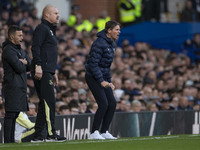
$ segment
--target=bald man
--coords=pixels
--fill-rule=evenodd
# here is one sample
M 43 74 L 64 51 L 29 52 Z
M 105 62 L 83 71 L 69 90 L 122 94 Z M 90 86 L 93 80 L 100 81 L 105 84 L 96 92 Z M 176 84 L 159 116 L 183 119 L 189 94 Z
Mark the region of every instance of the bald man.
M 59 13 L 56 7 L 49 5 L 43 9 L 42 18 L 41 24 L 37 26 L 33 34 L 32 52 L 33 56 L 32 65 L 32 75 L 37 93 L 40 100 L 38 106 L 38 111 L 36 119 L 35 132 L 34 138 L 33 138 L 32 142 L 53 141 L 63 141 L 67 139 L 56 134 L 55 129 L 55 101 L 54 86 L 58 83 L 58 79 L 55 73 L 56 68 L 57 64 L 57 58 L 58 52 L 56 34 L 56 26 L 59 22 Z M 47 135 L 43 135 L 41 134 L 45 126 L 47 129 Z

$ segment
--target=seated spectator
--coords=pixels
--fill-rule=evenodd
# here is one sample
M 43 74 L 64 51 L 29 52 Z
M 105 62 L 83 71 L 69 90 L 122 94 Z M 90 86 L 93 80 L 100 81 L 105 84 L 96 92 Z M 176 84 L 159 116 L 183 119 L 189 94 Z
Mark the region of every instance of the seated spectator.
M 130 109 L 134 112 L 140 112 L 142 107 L 142 105 L 140 101 L 138 100 L 133 100 L 131 104 L 131 108 L 133 109 Z
M 87 94 L 86 90 L 82 89 L 80 89 L 78 90 L 79 98 L 79 102 L 81 100 L 86 102 L 87 100 Z
M 159 110 L 155 102 L 150 101 L 150 102 L 147 103 L 147 111 L 153 112 L 157 112 Z
M 195 104 L 195 100 L 193 96 L 187 96 L 188 104 L 188 110 L 193 110 L 194 104 Z
M 200 33 L 195 33 L 192 39 L 189 39 L 185 41 L 184 46 L 186 48 L 192 48 L 197 49 L 195 48 L 200 48 Z
M 114 95 L 116 99 L 116 101 L 120 101 L 120 97 L 124 94 L 124 90 L 120 89 L 122 88 L 122 82 L 120 78 L 115 78 L 114 82 L 113 80 L 114 87 L 115 85 Z
M 88 106 L 86 113 L 90 113 L 95 114 L 97 110 L 98 106 L 96 102 L 91 102 Z
M 70 114 L 70 110 L 68 105 L 61 105 L 59 108 L 59 115 L 69 115 Z
M 31 103 L 28 103 L 29 109 L 29 111 L 27 111 L 27 115 L 30 116 L 36 116 L 37 115 L 36 108 L 35 104 Z
M 118 112 L 130 112 L 131 110 L 131 105 L 130 101 L 125 98 L 125 96 L 124 96 L 120 98 L 120 100 L 117 105 L 119 106 L 116 108 L 117 113 Z
M 163 111 L 166 110 L 164 111 L 169 110 L 174 110 L 174 108 L 170 106 L 170 98 L 163 98 L 161 101 L 160 111 L 161 110 Z
M 188 110 L 188 100 L 186 96 L 181 96 L 179 100 L 178 110 Z
M 64 105 L 66 105 L 66 103 L 62 101 L 57 101 L 56 104 L 56 109 L 55 107 L 56 111 L 56 115 L 57 113 L 59 116 L 60 112 L 60 107 Z
M 178 108 L 179 101 L 179 97 L 178 96 L 174 96 L 171 98 L 170 105 L 174 110 L 177 110 Z
M 66 103 L 64 104 L 67 104 L 68 105 L 72 99 L 72 93 L 70 92 L 66 92 L 62 94 L 61 97 L 62 101 Z
M 139 99 L 139 100 L 141 103 L 141 111 L 146 111 L 147 108 L 146 107 L 147 104 L 146 103 L 143 99 Z
M 80 103 L 79 108 L 79 112 L 83 114 L 84 112 L 85 114 L 87 110 L 87 106 L 86 101 L 80 100 L 79 103 Z
M 79 112 L 79 105 L 78 101 L 74 100 L 71 100 L 69 104 L 68 105 L 70 110 L 70 114 L 79 114 L 80 110 Z

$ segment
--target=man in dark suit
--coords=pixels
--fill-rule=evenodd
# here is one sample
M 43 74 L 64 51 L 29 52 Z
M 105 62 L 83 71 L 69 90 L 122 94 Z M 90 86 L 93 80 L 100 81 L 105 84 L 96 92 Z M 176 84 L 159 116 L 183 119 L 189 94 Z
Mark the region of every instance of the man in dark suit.
M 4 77 L 3 86 L 5 97 L 5 108 L 4 129 L 4 143 L 14 143 L 14 135 L 16 118 L 18 117 L 20 111 L 24 112 L 28 110 L 27 93 L 27 76 L 26 72 L 30 70 L 30 60 L 25 51 L 21 49 L 20 44 L 23 40 L 23 36 L 22 29 L 21 29 L 17 26 L 14 25 L 9 27 L 8 32 L 8 40 L 3 43 L 3 49 L 2 58 L 4 73 Z

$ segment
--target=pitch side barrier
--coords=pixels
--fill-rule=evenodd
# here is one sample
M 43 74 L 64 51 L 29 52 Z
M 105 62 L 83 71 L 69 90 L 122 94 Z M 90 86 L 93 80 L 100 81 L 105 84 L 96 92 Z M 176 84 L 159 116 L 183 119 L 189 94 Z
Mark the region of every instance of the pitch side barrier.
M 133 113 L 135 112 L 127 113 L 122 113 L 116 112 L 110 127 L 110 131 L 114 136 L 119 137 L 134 137 L 147 136 L 162 135 L 185 134 L 200 134 L 200 111 L 160 111 L 158 112 L 147 112 Z M 72 140 L 87 139 L 91 129 L 94 115 L 92 114 L 82 114 L 78 115 L 70 115 L 56 116 L 55 125 L 56 123 L 56 130 L 59 135 L 65 136 L 68 140 Z M 2 144 L 3 138 L 3 118 L 0 118 L 0 141 Z M 35 117 L 29 118 L 33 121 L 35 121 Z

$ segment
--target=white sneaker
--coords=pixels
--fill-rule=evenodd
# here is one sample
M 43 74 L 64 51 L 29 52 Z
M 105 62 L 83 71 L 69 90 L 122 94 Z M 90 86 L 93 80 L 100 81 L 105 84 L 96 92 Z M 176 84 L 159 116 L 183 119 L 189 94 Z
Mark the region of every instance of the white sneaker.
M 103 133 L 100 135 L 106 139 L 117 139 L 117 138 L 112 136 L 107 130 L 106 133 Z
M 89 135 L 88 139 L 99 139 L 104 140 L 105 138 L 101 136 L 98 130 L 95 131 L 95 132 Z

